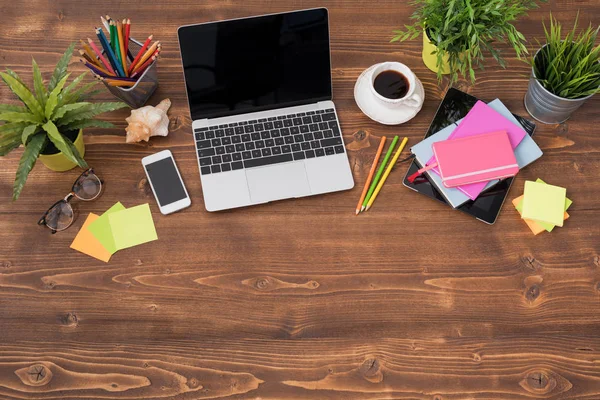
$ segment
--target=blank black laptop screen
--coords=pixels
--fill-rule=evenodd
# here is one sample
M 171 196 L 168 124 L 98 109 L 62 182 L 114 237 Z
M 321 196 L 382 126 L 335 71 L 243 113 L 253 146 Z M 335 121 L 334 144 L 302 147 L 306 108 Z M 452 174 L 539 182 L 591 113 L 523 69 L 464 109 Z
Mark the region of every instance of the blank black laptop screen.
M 181 27 L 178 32 L 190 109 L 193 120 L 287 107 L 332 99 L 331 82 L 328 17 L 326 8 L 293 12 Z

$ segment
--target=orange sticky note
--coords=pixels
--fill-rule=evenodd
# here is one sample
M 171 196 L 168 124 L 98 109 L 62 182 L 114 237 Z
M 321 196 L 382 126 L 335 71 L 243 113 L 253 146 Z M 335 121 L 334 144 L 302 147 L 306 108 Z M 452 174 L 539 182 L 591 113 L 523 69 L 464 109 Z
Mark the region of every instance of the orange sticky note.
M 537 235 L 542 232 L 547 230 L 535 221 L 530 219 L 523 219 L 526 223 L 534 235 Z M 512 200 L 513 205 L 521 215 L 522 207 L 521 202 L 525 195 L 522 195 Z M 569 218 L 569 215 L 565 210 L 563 218 L 565 220 Z
M 76 236 L 70 247 L 75 250 L 105 262 L 108 262 L 111 256 L 110 252 L 105 248 L 102 245 L 87 228 L 89 224 L 96 220 L 99 216 L 90 212 L 82 227 Z

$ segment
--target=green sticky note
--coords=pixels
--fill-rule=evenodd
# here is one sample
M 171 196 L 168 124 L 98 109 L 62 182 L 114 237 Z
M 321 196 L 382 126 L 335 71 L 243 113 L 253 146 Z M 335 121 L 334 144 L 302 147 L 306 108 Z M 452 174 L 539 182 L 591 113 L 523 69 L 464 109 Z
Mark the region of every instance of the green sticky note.
M 525 186 L 523 203 L 522 218 L 527 219 L 531 219 L 537 222 L 547 223 L 559 226 L 563 226 L 565 206 L 566 202 L 566 189 L 556 186 L 550 185 L 540 182 L 526 181 Z
M 538 221 L 535 222 L 545 229 L 546 231 L 551 232 L 555 226 L 554 224 Z M 565 198 L 565 202 L 564 211 L 568 211 L 566 210 L 571 206 L 573 202 L 569 198 Z M 523 203 L 523 198 L 516 206 L 515 208 L 520 212 L 518 213 L 522 213 Z M 538 178 L 536 182 L 544 184 L 546 184 L 544 181 Z M 564 220 L 564 215 L 563 218 Z
M 117 251 L 108 218 L 110 214 L 112 214 L 126 209 L 120 202 L 117 202 L 97 219 L 88 225 L 88 229 L 92 234 L 103 246 L 112 255 Z
M 113 213 L 109 214 L 108 218 L 117 251 L 126 248 L 127 248 L 158 239 L 149 205 L 148 203 Z

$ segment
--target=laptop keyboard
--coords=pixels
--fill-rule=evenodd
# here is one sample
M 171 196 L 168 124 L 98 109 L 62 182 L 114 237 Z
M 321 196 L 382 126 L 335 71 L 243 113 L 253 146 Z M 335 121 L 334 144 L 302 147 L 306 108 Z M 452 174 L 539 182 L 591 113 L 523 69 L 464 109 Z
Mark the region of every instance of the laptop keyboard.
M 338 122 L 333 109 L 321 110 L 260 119 L 195 129 L 194 133 L 200 165 L 201 175 L 211 174 L 318 157 L 324 157 L 345 152 L 344 146 Z

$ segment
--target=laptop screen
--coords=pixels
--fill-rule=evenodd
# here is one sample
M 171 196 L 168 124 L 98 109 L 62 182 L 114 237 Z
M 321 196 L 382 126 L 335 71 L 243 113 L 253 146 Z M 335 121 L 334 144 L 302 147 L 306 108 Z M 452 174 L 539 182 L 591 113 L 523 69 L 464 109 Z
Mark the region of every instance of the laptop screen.
M 178 32 L 188 98 L 192 119 L 213 118 L 311 103 L 332 99 L 331 84 L 328 15 L 326 9 L 322 8 L 181 27 Z

